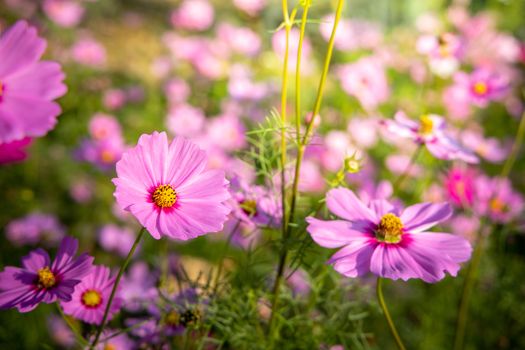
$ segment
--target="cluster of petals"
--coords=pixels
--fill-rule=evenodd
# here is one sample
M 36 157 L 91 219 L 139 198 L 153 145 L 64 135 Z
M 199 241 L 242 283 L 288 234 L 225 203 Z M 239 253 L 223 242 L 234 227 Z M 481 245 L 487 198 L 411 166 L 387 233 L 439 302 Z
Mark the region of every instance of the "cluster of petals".
M 225 202 L 230 198 L 224 173 L 220 170 L 206 170 L 207 162 L 207 153 L 185 138 L 177 137 L 170 143 L 165 132 L 152 134 L 145 134 L 141 136 L 136 146 L 125 152 L 116 166 L 117 176 L 113 181 L 116 186 L 115 197 L 120 208 L 132 213 L 156 240 L 164 236 L 182 240 L 188 240 L 207 233 L 221 231 L 230 210 Z
M 40 248 L 33 251 L 28 255 L 22 258 L 22 267 L 7 266 L 0 274 L 0 309 L 16 308 L 21 312 L 29 312 L 38 306 L 41 302 L 49 304 L 58 300 L 63 301 L 70 301 L 75 288 L 92 269 L 93 258 L 86 254 L 75 257 L 78 247 L 78 240 L 67 236 L 61 242 L 55 260 L 52 263 L 47 252 Z
M 65 76 L 57 62 L 39 61 L 46 48 L 46 41 L 38 36 L 36 29 L 24 21 L 19 21 L 0 35 L 0 144 L 11 142 L 44 135 L 56 125 L 56 118 L 61 112 L 60 106 L 53 100 L 63 95 L 66 91 L 66 87 L 62 82 Z
M 433 283 L 443 279 L 447 273 L 455 277 L 460 268 L 460 263 L 467 261 L 470 257 L 472 249 L 468 241 L 461 237 L 445 233 L 437 233 L 427 231 L 432 227 L 449 218 L 452 213 L 449 205 L 445 203 L 423 203 L 410 206 L 403 210 L 384 200 L 373 200 L 366 206 L 350 189 L 337 188 L 329 191 L 326 197 L 326 204 L 330 212 L 342 219 L 325 221 L 310 217 L 306 218 L 309 225 L 307 229 L 314 241 L 321 246 L 328 248 L 342 248 L 328 260 L 340 274 L 350 277 L 362 276 L 370 272 L 384 278 L 408 280 L 414 278 L 421 279 L 426 282 Z
M 435 114 L 426 115 L 422 116 L 419 123 L 407 117 L 404 112 L 400 111 L 395 114 L 394 120 L 382 120 L 381 123 L 391 133 L 401 137 L 411 139 L 416 143 L 422 145 L 424 144 L 430 152 L 438 159 L 451 160 L 458 159 L 470 163 L 479 163 L 478 157 L 472 151 L 461 145 L 447 132 L 445 119 Z

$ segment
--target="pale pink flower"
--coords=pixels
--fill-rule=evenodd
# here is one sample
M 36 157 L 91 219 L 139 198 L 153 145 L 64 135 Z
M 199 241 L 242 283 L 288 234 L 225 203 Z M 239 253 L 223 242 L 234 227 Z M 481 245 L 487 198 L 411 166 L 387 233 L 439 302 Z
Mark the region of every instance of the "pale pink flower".
M 214 18 L 214 10 L 212 5 L 207 0 L 184 0 L 180 6 L 171 14 L 171 22 L 174 27 L 180 29 L 200 31 L 206 30 L 212 25 Z
M 44 0 L 42 5 L 45 14 L 55 23 L 60 26 L 68 28 L 74 27 L 78 25 L 82 19 L 85 11 L 84 7 L 77 1 L 71 0 Z
M 78 63 L 97 68 L 104 66 L 106 63 L 106 49 L 97 41 L 91 38 L 84 38 L 78 40 L 71 49 L 71 54 L 73 59 Z
M 186 137 L 194 137 L 200 134 L 204 128 L 205 120 L 204 112 L 199 108 L 184 103 L 172 106 L 167 117 L 167 129 L 174 135 Z

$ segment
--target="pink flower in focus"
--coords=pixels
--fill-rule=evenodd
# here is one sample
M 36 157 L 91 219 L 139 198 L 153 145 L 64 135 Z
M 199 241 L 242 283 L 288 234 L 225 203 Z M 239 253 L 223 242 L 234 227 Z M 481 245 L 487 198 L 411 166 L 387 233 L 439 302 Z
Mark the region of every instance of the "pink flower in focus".
M 92 67 L 97 68 L 104 66 L 106 62 L 106 49 L 97 41 L 93 39 L 89 38 L 84 38 L 79 40 L 75 43 L 71 49 L 71 54 L 74 61 L 81 64 Z
M 515 219 L 522 214 L 524 207 L 524 201 L 520 194 L 512 188 L 512 184 L 508 178 L 499 178 L 501 177 L 490 178 L 486 176 L 480 176 L 476 179 L 475 186 L 474 212 L 478 215 L 485 216 L 498 223 L 505 224 Z
M 171 16 L 171 22 L 174 27 L 178 29 L 201 31 L 208 29 L 212 25 L 214 18 L 214 10 L 212 5 L 207 0 L 184 0 L 178 9 L 173 12 Z
M 94 324 L 99 325 L 102 321 L 105 309 L 109 299 L 111 291 L 115 282 L 115 277 L 110 277 L 110 269 L 104 266 L 94 266 L 91 273 L 83 278 L 80 284 L 76 285 L 71 300 L 66 302 L 62 301 L 61 304 L 65 314 L 90 324 Z M 119 289 L 113 300 L 108 317 L 109 321 L 120 309 L 122 300 L 119 294 Z
M 459 207 L 464 207 L 468 208 L 472 206 L 474 200 L 475 190 L 475 179 L 477 175 L 475 170 L 470 168 L 454 166 L 450 169 L 445 178 L 444 182 L 444 186 L 451 202 Z
M 65 0 L 44 0 L 42 5 L 44 13 L 55 23 L 60 26 L 68 28 L 74 27 L 78 25 L 82 19 L 84 14 L 85 10 L 77 1 Z
M 52 101 L 66 93 L 66 87 L 62 82 L 65 76 L 58 63 L 46 61 L 39 61 L 46 47 L 46 41 L 38 37 L 36 29 L 30 26 L 24 21 L 18 21 L 15 25 L 2 32 L 0 38 L 0 144 L 8 143 L 30 137 L 38 137 L 44 135 L 56 125 L 56 118 L 61 112 L 60 106 Z
M 6 164 L 23 161 L 27 158 L 27 156 L 25 148 L 31 145 L 32 139 L 28 137 L 22 139 L 6 143 L 0 143 L 0 165 Z
M 195 137 L 202 132 L 205 122 L 205 116 L 203 111 L 199 108 L 183 103 L 174 106 L 170 108 L 167 118 L 167 125 L 168 129 L 173 135 L 187 137 Z
M 385 278 L 407 280 L 413 278 L 419 278 L 428 283 L 434 283 L 444 278 L 446 272 L 455 277 L 460 268 L 460 263 L 467 261 L 470 257 L 472 249 L 468 241 L 458 236 L 442 233 L 429 232 L 428 229 L 449 218 L 452 213 L 449 204 L 420 203 L 401 210 L 384 200 L 374 200 L 367 206 L 358 199 L 352 191 L 344 188 L 336 188 L 328 192 L 326 198 L 327 208 L 342 220 L 322 221 L 309 216 L 306 220 L 309 224 L 307 230 L 315 242 L 321 246 L 329 248 L 342 248 L 328 260 L 338 272 L 348 277 L 362 276 L 370 272 Z
M 357 98 L 363 107 L 368 110 L 373 110 L 380 104 L 386 101 L 390 95 L 390 91 L 387 80 L 383 64 L 373 57 L 365 57 L 354 63 L 340 66 L 338 72 L 342 87 L 345 92 Z
M 433 114 L 425 115 L 421 116 L 419 123 L 412 120 L 407 117 L 404 112 L 400 111 L 394 116 L 394 120 L 384 120 L 380 123 L 385 126 L 386 130 L 400 137 L 411 139 L 416 143 L 421 145 L 425 145 L 427 148 L 436 158 L 448 160 L 458 159 L 470 163 L 475 163 L 479 162 L 478 158 L 469 150 L 460 145 L 459 143 L 449 136 L 445 129 L 446 125 L 445 120 L 440 116 Z
M 223 170 L 205 170 L 207 163 L 206 153 L 189 141 L 181 137 L 177 137 L 169 144 L 166 132 L 149 134 L 145 134 L 140 137 L 137 145 L 125 153 L 116 166 L 117 178 L 113 179 L 116 189 L 114 195 L 120 208 L 132 213 L 156 240 L 164 236 L 182 240 L 188 240 L 210 232 L 221 231 L 227 215 L 230 211 L 224 202 L 230 198 Z

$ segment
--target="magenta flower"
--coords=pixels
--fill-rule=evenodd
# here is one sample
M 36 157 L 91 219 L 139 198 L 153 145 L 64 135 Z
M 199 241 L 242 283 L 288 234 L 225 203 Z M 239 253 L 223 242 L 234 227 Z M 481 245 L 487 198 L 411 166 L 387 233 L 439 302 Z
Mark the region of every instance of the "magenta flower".
M 380 123 L 385 126 L 388 131 L 399 136 L 410 139 L 419 144 L 424 144 L 427 148 L 436 158 L 448 160 L 458 159 L 470 163 L 478 163 L 479 161 L 476 155 L 471 151 L 461 145 L 448 134 L 446 130 L 446 122 L 442 117 L 432 114 L 421 116 L 419 123 L 408 118 L 404 112 L 400 111 L 394 116 L 394 120 L 384 120 Z
M 454 167 L 450 169 L 445 178 L 444 185 L 449 198 L 453 203 L 459 207 L 465 207 L 470 208 L 473 204 L 475 192 L 475 181 L 477 174 L 473 169 L 467 168 Z
M 31 145 L 32 139 L 27 137 L 22 139 L 6 143 L 0 143 L 0 165 L 8 164 L 16 162 L 24 161 L 27 156 L 25 148 Z
M 104 266 L 96 266 L 92 269 L 91 273 L 83 278 L 80 284 L 77 285 L 69 301 L 62 301 L 61 304 L 65 314 L 69 315 L 75 318 L 91 324 L 100 324 L 103 318 L 105 309 L 108 301 L 115 281 L 115 277 L 110 277 L 110 269 Z M 122 300 L 119 295 L 117 289 L 117 293 L 114 298 L 108 315 L 108 321 L 112 318 L 114 314 L 119 311 Z
M 370 271 L 381 277 L 407 280 L 416 277 L 430 283 L 437 282 L 445 277 L 445 271 L 455 277 L 460 267 L 459 263 L 466 261 L 470 258 L 472 249 L 468 241 L 452 234 L 428 232 L 429 228 L 449 218 L 452 213 L 449 205 L 445 203 L 423 203 L 414 205 L 402 210 L 383 200 L 374 200 L 368 206 L 361 202 L 353 192 L 344 188 L 337 188 L 328 192 L 326 198 L 327 208 L 342 220 L 321 221 L 312 217 L 306 218 L 309 225 L 307 229 L 314 241 L 321 246 L 329 248 L 341 248 L 329 261 L 339 273 L 349 277 L 363 276 Z
M 523 198 L 517 191 L 513 189 L 512 184 L 509 179 L 500 177 L 490 178 L 486 176 L 479 176 L 475 181 L 475 190 L 474 211 L 477 215 L 486 216 L 492 220 L 499 223 L 507 223 L 517 218 L 522 212 L 525 206 Z
M 21 312 L 28 312 L 37 307 L 40 302 L 52 303 L 58 300 L 65 301 L 71 300 L 75 286 L 80 283 L 82 278 L 91 272 L 93 259 L 88 254 L 83 254 L 76 258 L 74 257 L 78 248 L 78 240 L 66 236 L 62 241 L 57 253 L 55 260 L 51 263 L 48 253 L 41 248 L 33 251 L 22 259 L 23 268 L 8 266 L 0 274 L 0 309 L 16 308 Z
M 510 90 L 510 85 L 507 77 L 495 71 L 484 68 L 480 68 L 470 74 L 459 72 L 454 75 L 454 85 L 463 90 L 469 97 L 470 103 L 479 107 L 485 107 L 492 101 L 497 101 L 502 99 Z
M 24 21 L 19 21 L 0 35 L 0 101 L 0 143 L 6 143 L 22 139 L 26 137 L 36 137 L 44 135 L 56 125 L 56 118 L 61 112 L 60 105 L 51 101 L 65 94 L 67 88 L 62 82 L 64 75 L 58 63 L 46 61 L 39 61 L 46 48 L 46 41 L 38 36 L 35 28 L 31 27 Z
M 224 172 L 219 170 L 206 170 L 207 160 L 206 153 L 189 141 L 181 137 L 177 137 L 169 144 L 166 132 L 149 134 L 145 134 L 140 137 L 137 146 L 124 153 L 121 160 L 116 164 L 117 176 L 113 181 L 116 186 L 115 196 L 120 207 L 132 213 L 156 240 L 164 236 L 182 240 L 188 240 L 210 232 L 221 231 L 229 210 L 225 203 L 230 197 Z

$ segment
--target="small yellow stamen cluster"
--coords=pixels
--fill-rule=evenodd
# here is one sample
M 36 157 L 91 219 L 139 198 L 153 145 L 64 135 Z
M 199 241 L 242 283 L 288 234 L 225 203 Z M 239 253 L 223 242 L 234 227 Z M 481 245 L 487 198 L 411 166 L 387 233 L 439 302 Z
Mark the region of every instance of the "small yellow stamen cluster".
M 380 241 L 388 243 L 397 243 L 401 240 L 401 236 L 403 233 L 403 225 L 401 219 L 394 214 L 388 213 L 381 218 L 380 222 L 375 231 L 376 237 Z
M 114 153 L 109 150 L 103 150 L 100 155 L 100 157 L 103 163 L 112 163 L 115 161 L 115 157 Z
M 488 87 L 486 83 L 482 82 L 476 82 L 473 87 L 474 92 L 478 95 L 485 95 L 488 91 Z
M 103 349 L 106 350 L 117 350 L 117 347 L 114 345 L 110 343 L 106 343 Z
M 3 96 L 4 90 L 4 86 L 0 80 L 0 97 Z
M 163 208 L 170 208 L 176 203 L 177 199 L 177 195 L 175 191 L 171 185 L 160 185 L 155 190 L 152 195 L 152 200 L 158 207 Z
M 180 323 L 180 315 L 176 310 L 172 310 L 165 316 L 164 320 L 167 325 L 172 326 L 174 327 L 179 325 Z
M 246 213 L 249 217 L 254 216 L 257 212 L 257 204 L 255 200 L 254 200 L 248 199 L 250 200 L 245 200 L 240 203 L 240 206 L 244 213 Z
M 91 289 L 86 291 L 82 294 L 81 299 L 83 304 L 89 307 L 95 307 L 99 306 L 102 302 L 102 298 L 101 293 L 95 290 Z
M 38 276 L 38 286 L 41 288 L 47 288 L 45 289 L 52 288 L 56 283 L 56 278 L 54 274 L 47 265 L 46 267 L 39 269 L 37 274 Z
M 428 134 L 432 133 L 433 129 L 433 122 L 431 117 L 427 115 L 424 115 L 420 117 L 420 125 L 419 132 L 424 135 L 428 135 Z
M 497 198 L 493 198 L 490 202 L 490 208 L 493 212 L 500 213 L 504 212 L 506 210 L 506 206 L 504 202 Z

